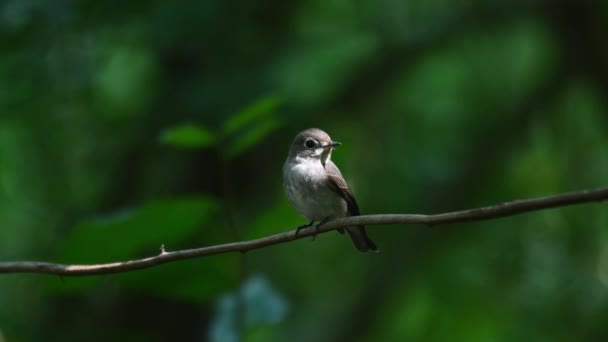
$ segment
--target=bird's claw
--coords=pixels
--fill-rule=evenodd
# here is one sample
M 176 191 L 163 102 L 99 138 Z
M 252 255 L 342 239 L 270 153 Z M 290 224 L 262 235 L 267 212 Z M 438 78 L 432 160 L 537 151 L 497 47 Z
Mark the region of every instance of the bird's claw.
M 313 225 L 314 221 L 311 221 L 310 223 L 302 225 L 296 228 L 295 236 L 297 237 L 299 232 L 300 232 L 300 230 L 310 227 Z
M 328 218 L 326 218 L 314 226 L 315 230 L 314 229 L 313 240 L 314 241 L 319 233 L 320 227 L 324 224 L 330 219 Z
M 300 230 L 314 226 L 313 242 L 315 240 L 319 232 L 320 227 L 324 224 L 330 219 L 326 218 L 321 221 L 318 224 L 314 225 L 314 220 L 307 224 L 303 225 L 302 225 L 296 228 L 295 236 L 297 237 Z

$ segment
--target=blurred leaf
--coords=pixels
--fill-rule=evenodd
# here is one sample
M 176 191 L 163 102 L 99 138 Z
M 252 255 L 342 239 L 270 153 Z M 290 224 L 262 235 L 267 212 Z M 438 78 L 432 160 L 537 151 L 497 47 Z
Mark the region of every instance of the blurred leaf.
M 61 260 L 76 262 L 113 260 L 117 258 L 134 256 L 143 248 L 149 248 L 156 252 L 158 247 L 162 244 L 170 245 L 181 241 L 195 231 L 216 210 L 216 203 L 212 198 L 203 196 L 181 198 L 153 200 L 133 210 L 119 213 L 89 222 L 85 222 L 75 229 L 73 233 L 66 242 Z
M 555 153 L 556 137 L 550 133 L 547 127 L 539 125 L 534 125 L 531 129 L 532 132 L 531 139 L 527 146 L 518 153 L 513 155 L 512 160 L 509 164 L 510 183 L 510 187 L 514 189 L 519 189 L 520 196 L 537 196 L 544 193 L 548 193 L 559 192 L 563 181 L 560 175 L 565 166 L 564 160 L 559 154 Z
M 217 312 L 215 317 L 211 324 L 210 333 L 209 337 L 211 341 L 238 341 L 241 334 L 238 330 L 238 315 L 243 309 L 239 307 L 241 304 L 245 306 L 244 311 L 244 322 L 247 330 L 255 329 L 260 326 L 279 323 L 284 319 L 287 313 L 288 307 L 287 303 L 283 296 L 272 286 L 267 278 L 261 275 L 254 275 L 247 280 L 241 287 L 239 295 L 233 293 L 224 295 L 218 300 L 217 307 Z
M 212 198 L 201 196 L 187 198 L 155 200 L 145 204 L 139 208 L 92 221 L 85 222 L 78 226 L 67 240 L 58 259 L 66 263 L 99 263 L 123 260 L 140 256 L 143 249 L 146 255 L 154 255 L 159 252 L 159 248 L 163 243 L 169 248 L 192 235 L 216 211 L 216 203 Z M 86 281 L 71 280 L 68 287 L 59 285 L 56 289 L 62 291 L 81 290 L 95 283 L 87 279 Z
M 107 119 L 118 119 L 139 113 L 152 98 L 157 84 L 156 80 L 159 66 L 154 54 L 145 47 L 124 46 L 122 47 L 107 48 L 109 55 L 99 69 L 93 88 L 100 107 L 104 107 L 101 112 Z
M 275 71 L 276 81 L 284 96 L 291 105 L 319 105 L 337 95 L 342 88 L 346 86 L 358 69 L 372 58 L 378 49 L 378 36 L 358 31 L 356 34 L 347 34 L 329 42 L 317 42 L 313 45 L 307 44 L 303 47 L 295 46 L 290 53 L 286 53 L 279 62 Z
M 246 126 L 252 124 L 273 113 L 278 107 L 280 103 L 279 99 L 276 97 L 266 97 L 245 108 L 226 121 L 223 126 L 223 131 L 224 135 L 230 135 L 242 129 Z
M 279 120 L 273 117 L 267 118 L 263 121 L 250 128 L 237 136 L 228 145 L 226 155 L 229 159 L 233 159 L 240 154 L 260 141 L 280 125 Z
M 289 229 L 294 229 L 299 226 L 306 223 L 304 218 L 303 218 L 290 206 L 281 189 L 281 193 L 280 198 L 274 206 L 256 216 L 254 220 L 250 225 L 250 228 L 246 230 L 246 238 L 249 239 L 260 238 L 258 237 L 279 233 Z
M 203 148 L 215 144 L 217 139 L 213 133 L 205 128 L 197 125 L 187 123 L 174 127 L 170 128 L 162 132 L 160 139 L 162 143 L 176 147 L 185 148 Z

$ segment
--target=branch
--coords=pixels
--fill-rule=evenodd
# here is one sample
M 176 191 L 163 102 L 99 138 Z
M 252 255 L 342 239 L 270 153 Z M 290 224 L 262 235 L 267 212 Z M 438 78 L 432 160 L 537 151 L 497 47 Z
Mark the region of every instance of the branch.
M 407 214 L 386 214 L 357 216 L 340 219 L 329 222 L 320 227 L 319 234 L 345 227 L 356 225 L 413 224 L 425 224 L 431 226 L 463 222 L 487 220 L 516 215 L 528 212 L 577 204 L 599 201 L 608 199 L 608 187 L 560 194 L 552 196 L 521 200 L 473 209 L 433 215 Z M 314 228 L 307 228 L 300 231 L 297 237 L 294 231 L 285 232 L 258 239 L 179 251 L 167 252 L 162 246 L 160 255 L 146 258 L 112 263 L 88 265 L 71 265 L 43 262 L 18 261 L 14 262 L 0 262 L 0 273 L 37 273 L 72 276 L 97 275 L 119 273 L 148 268 L 170 262 L 181 260 L 234 252 L 246 252 L 315 235 Z

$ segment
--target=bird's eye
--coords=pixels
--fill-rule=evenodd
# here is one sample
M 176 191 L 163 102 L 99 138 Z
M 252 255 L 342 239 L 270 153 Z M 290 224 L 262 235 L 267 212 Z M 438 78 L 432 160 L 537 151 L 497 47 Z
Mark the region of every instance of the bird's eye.
M 310 139 L 308 140 L 306 140 L 305 145 L 308 148 L 312 148 L 316 146 L 316 144 L 314 140 Z

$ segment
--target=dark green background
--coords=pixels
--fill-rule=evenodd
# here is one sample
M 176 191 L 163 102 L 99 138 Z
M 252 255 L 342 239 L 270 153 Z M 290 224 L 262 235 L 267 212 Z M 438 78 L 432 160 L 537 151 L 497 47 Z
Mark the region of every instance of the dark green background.
M 169 251 L 251 239 L 289 230 L 305 222 L 288 205 L 282 192 L 281 167 L 294 134 L 308 127 L 320 127 L 343 144 L 333 155 L 352 187 L 364 213 L 437 213 L 605 185 L 608 172 L 608 3 L 601 1 L 399 1 L 395 0 L 235 1 L 57 1 L 5 0 L 0 3 L 0 259 L 98 263 L 155 255 L 163 243 Z M 333 232 L 244 254 L 230 254 L 168 264 L 147 270 L 100 277 L 68 278 L 20 274 L 0 276 L 0 341 L 193 341 L 336 341 L 599 341 L 608 336 L 608 207 L 603 203 L 535 212 L 505 219 L 430 228 L 412 225 L 374 226 L 368 232 L 381 249 L 381 254 L 359 254 L 345 237 Z

